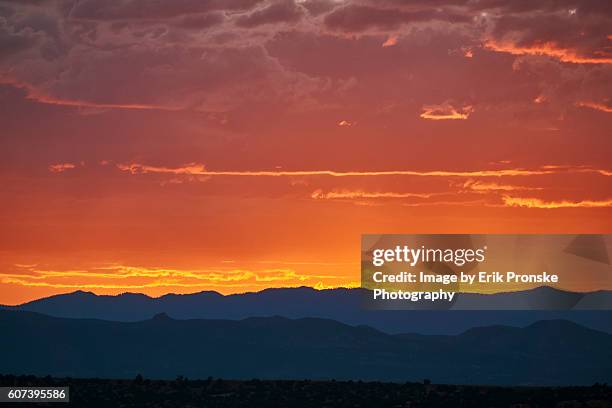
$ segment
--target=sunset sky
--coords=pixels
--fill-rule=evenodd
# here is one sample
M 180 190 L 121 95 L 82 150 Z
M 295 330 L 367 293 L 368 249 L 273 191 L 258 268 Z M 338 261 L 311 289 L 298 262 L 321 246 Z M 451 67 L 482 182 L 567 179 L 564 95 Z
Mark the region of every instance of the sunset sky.
M 212 290 L 232 294 L 272 287 L 308 285 L 319 288 L 358 285 L 361 233 L 611 233 L 612 227 L 612 7 L 611 1 L 397 0 L 166 0 L 0 0 L 0 304 L 12 304 L 80 289 L 102 294 L 140 292 L 154 296 Z

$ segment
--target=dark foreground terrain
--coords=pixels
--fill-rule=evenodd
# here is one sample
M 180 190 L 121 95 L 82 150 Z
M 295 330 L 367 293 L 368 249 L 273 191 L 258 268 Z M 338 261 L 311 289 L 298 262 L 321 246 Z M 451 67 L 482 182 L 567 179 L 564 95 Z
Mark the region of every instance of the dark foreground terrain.
M 44 376 L 83 378 L 134 378 L 137 374 L 156 379 L 173 379 L 180 375 L 190 378 L 279 379 L 293 379 L 297 378 L 405 382 L 430 378 L 434 383 L 542 386 L 589 385 L 596 383 L 612 383 L 612 335 L 562 320 L 541 321 L 522 328 L 502 326 L 473 328 L 457 336 L 390 335 L 365 326 L 351 326 L 325 319 L 250 318 L 238 321 L 224 320 L 174 320 L 163 314 L 142 322 L 113 322 L 89 319 L 62 319 L 29 312 L 13 311 L 0 311 L 0 374 L 30 374 Z
M 189 380 L 180 377 L 170 381 L 144 379 L 139 376 L 132 380 L 70 379 L 45 377 L 0 375 L 0 386 L 69 386 L 71 402 L 50 404 L 48 406 L 82 407 L 258 407 L 409 407 L 591 407 L 612 407 L 612 386 L 597 384 L 587 387 L 498 387 L 442 385 L 423 383 L 396 383 L 341 381 L 264 381 L 260 380 L 240 381 L 231 381 L 219 379 Z M 33 404 L 21 403 L 4 403 L 1 407 L 23 407 Z

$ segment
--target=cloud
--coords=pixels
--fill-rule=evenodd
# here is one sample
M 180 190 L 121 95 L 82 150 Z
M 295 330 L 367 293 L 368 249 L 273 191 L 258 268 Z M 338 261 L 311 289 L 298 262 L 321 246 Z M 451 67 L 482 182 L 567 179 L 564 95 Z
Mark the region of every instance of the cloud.
M 612 107 L 602 103 L 599 103 L 587 101 L 578 101 L 580 102 L 576 102 L 576 106 L 589 108 L 592 109 L 597 110 L 608 113 L 612 113 Z
M 555 58 L 565 63 L 584 64 L 612 64 L 612 57 L 608 56 L 593 56 L 591 57 L 578 55 L 576 50 L 564 48 L 553 42 L 537 43 L 531 45 L 523 46 L 518 45 L 508 42 L 505 43 L 492 40 L 485 41 L 484 47 L 493 51 L 507 53 L 514 55 L 523 55 L 546 56 Z
M 537 97 L 533 99 L 533 102 L 537 104 L 539 104 L 543 103 L 547 101 L 547 97 L 544 95 L 538 95 Z
M 177 27 L 181 27 L 187 29 L 205 29 L 220 25 L 227 19 L 224 14 L 220 12 L 211 12 L 209 13 L 200 14 L 192 15 L 187 15 L 179 19 L 175 24 Z
M 396 45 L 398 42 L 398 37 L 393 35 L 389 35 L 386 40 L 382 43 L 382 47 L 390 47 Z
M 166 19 L 180 16 L 219 10 L 236 11 L 246 11 L 263 1 L 261 0 L 174 0 L 169 2 L 163 1 L 139 0 L 124 0 L 120 2 L 112 2 L 96 0 L 85 0 L 77 3 L 69 10 L 69 16 L 74 19 L 101 21 L 150 19 Z
M 497 4 L 480 1 L 478 5 L 486 16 L 482 19 L 488 27 L 484 36 L 484 47 L 492 51 L 524 56 L 545 56 L 566 64 L 587 65 L 612 65 L 612 55 L 607 37 L 612 20 L 612 11 L 609 6 L 604 5 L 605 1 L 550 2 L 546 4 L 539 2 L 518 6 L 512 2 L 496 2 Z
M 423 193 L 407 192 L 373 192 L 361 190 L 335 190 L 327 192 L 321 189 L 313 191 L 310 197 L 316 200 L 368 200 L 405 199 L 416 198 L 421 200 L 404 202 L 402 205 L 414 207 L 445 206 L 468 206 L 479 205 L 485 207 L 499 207 L 500 205 L 497 201 L 500 196 L 495 193 L 503 193 L 518 191 L 543 191 L 542 187 L 533 187 L 487 182 L 470 179 L 457 186 L 466 189 L 473 193 L 484 194 L 494 193 L 491 197 L 491 199 L 456 200 L 452 199 L 446 200 L 428 200 L 435 197 L 444 196 L 452 196 L 456 193 L 451 190 L 444 192 Z M 591 200 L 571 201 L 567 200 L 551 201 L 535 198 L 516 197 L 505 194 L 501 196 L 504 207 L 519 207 L 536 209 L 577 208 L 593 208 L 612 207 L 612 199 L 606 200 Z M 373 205 L 371 201 L 357 201 L 356 204 Z
M 271 287 L 300 286 L 309 284 L 313 286 L 322 279 L 330 282 L 342 278 L 341 276 L 320 274 L 307 274 L 299 273 L 290 268 L 246 269 L 222 267 L 223 268 L 182 269 L 159 267 L 147 267 L 134 265 L 110 264 L 106 266 L 95 266 L 90 268 L 75 270 L 61 270 L 43 269 L 34 265 L 19 265 L 16 272 L 0 274 L 0 281 L 4 283 L 32 287 L 99 289 L 117 289 L 130 290 L 161 287 L 166 288 L 183 288 L 204 289 L 212 287 L 217 288 L 244 288 L 245 285 L 264 288 Z
M 236 25 L 240 27 L 251 28 L 267 24 L 282 23 L 294 23 L 300 20 L 303 15 L 302 9 L 292 0 L 279 0 L 261 9 L 256 10 L 247 15 L 241 16 L 236 19 Z
M 301 13 L 301 8 L 289 1 L 278 3 L 251 11 L 260 1 L 209 1 L 181 0 L 166 2 L 128 0 L 114 3 L 96 0 L 78 2 L 68 11 L 51 2 L 34 8 L 17 5 L 15 13 L 6 19 L 0 18 L 0 78 L 0 83 L 25 90 L 28 99 L 46 104 L 82 108 L 140 110 L 224 112 L 258 101 L 273 103 L 280 101 L 303 100 L 305 96 L 326 86 L 326 80 L 310 77 L 283 66 L 269 56 L 264 44 L 266 37 L 256 38 L 235 28 L 234 22 L 248 26 L 277 22 L 290 16 L 281 12 L 292 7 Z M 231 20 L 223 13 L 232 11 Z
M 6 21 L 0 15 L 0 62 L 19 55 L 21 53 L 30 49 L 36 45 L 40 36 L 30 31 L 18 30 L 14 27 L 9 26 Z
M 422 171 L 410 170 L 364 171 L 307 170 L 247 170 L 243 171 L 217 170 L 207 170 L 203 164 L 195 163 L 190 163 L 183 166 L 176 167 L 154 166 L 137 163 L 117 164 L 117 169 L 134 174 L 145 174 L 149 173 L 183 175 L 223 176 L 234 177 L 283 177 L 316 176 L 345 177 L 374 177 L 397 176 L 440 177 L 491 177 L 544 175 L 575 171 L 576 172 L 591 172 L 600 173 L 605 170 L 592 169 L 583 167 L 572 169 L 563 168 L 559 169 L 552 168 L 548 169 L 526 169 L 520 168 L 462 171 L 440 170 L 426 170 Z
M 311 198 L 316 199 L 322 199 L 326 200 L 333 199 L 361 199 L 365 198 L 372 199 L 384 199 L 388 198 L 392 199 L 397 198 L 429 198 L 435 195 L 439 195 L 439 193 L 423 193 L 401 192 L 370 192 L 358 190 L 356 191 L 352 191 L 346 190 L 325 192 L 322 190 L 316 190 L 311 194 Z
M 549 209 L 572 208 L 599 208 L 612 207 L 612 199 L 604 200 L 592 200 L 570 201 L 565 200 L 559 201 L 546 201 L 541 199 L 535 198 L 514 197 L 510 196 L 503 196 L 503 201 L 506 206 L 513 207 L 521 207 L 530 208 Z
M 0 84 L 11 85 L 17 88 L 26 89 L 26 98 L 44 104 L 83 108 L 119 109 L 136 110 L 150 110 L 173 111 L 181 110 L 182 108 L 178 106 L 169 106 L 149 104 L 129 104 L 113 103 L 95 102 L 83 100 L 57 98 L 50 95 L 46 94 L 41 90 L 25 82 L 18 82 L 13 79 L 0 77 Z
M 449 103 L 446 102 L 439 105 L 424 105 L 422 108 L 421 118 L 429 120 L 467 120 L 473 111 L 473 107 L 468 105 L 461 108 L 456 108 Z
M 76 165 L 72 163 L 58 163 L 56 164 L 52 164 L 48 166 L 49 171 L 55 173 L 60 173 L 76 168 Z
M 407 203 L 402 203 L 402 206 L 409 207 L 424 207 L 441 206 L 448 207 L 452 206 L 469 207 L 473 206 L 482 207 L 490 206 L 490 204 L 484 200 L 480 199 L 476 200 L 462 200 L 455 201 L 451 200 L 437 201 L 417 202 Z
M 129 172 L 132 174 L 136 174 L 159 173 L 164 174 L 187 175 L 208 175 L 208 173 L 205 169 L 204 165 L 196 163 L 190 163 L 176 168 L 152 166 L 135 163 L 130 164 L 118 164 L 117 168 L 123 171 Z
M 357 281 L 351 281 L 343 284 L 337 285 L 329 285 L 319 281 L 313 287 L 314 289 L 319 290 L 325 290 L 341 288 L 351 289 L 352 288 L 358 288 L 361 286 L 361 282 Z
M 464 182 L 461 186 L 462 188 L 467 189 L 478 192 L 503 191 L 540 190 L 544 189 L 540 187 L 532 187 L 516 185 L 504 184 L 497 183 L 493 182 L 485 182 L 471 179 Z
M 347 32 L 362 32 L 369 29 L 391 30 L 396 29 L 405 24 L 421 22 L 436 21 L 436 20 L 456 23 L 467 22 L 471 19 L 466 15 L 449 11 L 429 7 L 410 11 L 396 8 L 389 8 L 370 6 L 366 6 L 348 3 L 348 5 L 334 9 L 325 17 L 324 22 L 329 29 Z
M 174 1 L 126 0 L 118 2 L 86 0 L 69 5 L 63 2 L 9 3 L 0 23 L 0 83 L 24 89 L 31 100 L 59 106 L 107 109 L 213 112 L 238 111 L 256 105 L 284 106 L 287 110 L 310 106 L 323 111 L 337 105 L 375 110 L 374 104 L 398 105 L 403 99 L 395 90 L 410 89 L 417 106 L 422 106 L 435 90 L 437 100 L 473 100 L 478 106 L 501 105 L 499 94 L 518 99 L 520 91 L 530 89 L 530 83 L 513 88 L 491 53 L 502 53 L 528 59 L 547 54 L 551 59 L 595 66 L 610 65 L 610 9 L 592 2 L 528 4 L 486 0 L 426 2 L 422 1 L 318 0 L 178 0 Z M 609 77 L 609 71 L 597 73 L 572 73 L 584 77 L 593 75 L 594 81 L 572 81 L 572 88 L 550 76 L 542 78 L 542 87 L 555 85 L 567 94 L 565 106 L 579 100 L 599 100 L 597 84 Z M 460 55 L 470 58 L 471 75 L 465 75 L 464 85 L 453 80 Z M 453 106 L 447 115 L 424 114 L 426 119 L 465 119 L 470 113 Z M 485 88 L 479 81 L 484 77 L 496 85 Z M 548 108 L 563 111 L 563 106 L 550 104 Z M 290 49 L 279 49 L 279 43 Z

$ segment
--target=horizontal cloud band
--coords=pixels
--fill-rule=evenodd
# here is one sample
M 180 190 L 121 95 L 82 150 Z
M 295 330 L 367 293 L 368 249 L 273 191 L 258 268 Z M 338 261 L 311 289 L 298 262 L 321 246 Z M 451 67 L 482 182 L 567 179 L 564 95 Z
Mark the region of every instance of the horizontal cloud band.
M 365 171 L 306 170 L 285 171 L 281 170 L 276 171 L 258 170 L 232 171 L 208 171 L 203 164 L 192 163 L 179 167 L 169 167 L 153 166 L 136 163 L 130 164 L 118 164 L 116 168 L 134 174 L 167 174 L 201 176 L 268 177 L 314 176 L 349 177 L 405 176 L 438 177 L 493 177 L 547 175 L 565 173 L 597 173 L 604 176 L 611 176 L 612 172 L 607 170 L 582 167 L 544 166 L 537 169 L 525 169 L 521 168 L 509 169 L 462 171 L 440 170 L 425 171 L 409 170 Z

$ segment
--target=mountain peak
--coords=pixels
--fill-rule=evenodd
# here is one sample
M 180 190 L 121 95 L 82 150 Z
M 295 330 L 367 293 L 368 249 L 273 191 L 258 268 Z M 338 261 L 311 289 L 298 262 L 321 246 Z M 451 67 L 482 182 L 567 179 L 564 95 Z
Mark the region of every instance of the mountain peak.
M 152 318 L 153 321 L 169 321 L 174 320 L 168 316 L 165 312 L 163 312 L 161 313 L 155 314 Z
M 78 290 L 71 293 L 65 295 L 69 295 L 84 296 L 97 296 L 96 294 L 90 291 L 88 291 Z
M 564 319 L 548 319 L 544 320 L 540 320 L 533 323 L 525 327 L 531 329 L 547 329 L 545 330 L 554 329 L 584 329 L 584 327 L 574 322 Z

